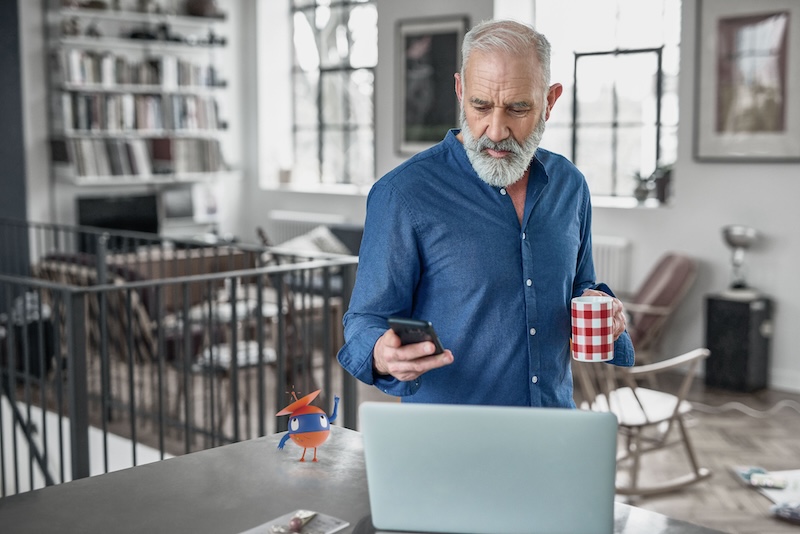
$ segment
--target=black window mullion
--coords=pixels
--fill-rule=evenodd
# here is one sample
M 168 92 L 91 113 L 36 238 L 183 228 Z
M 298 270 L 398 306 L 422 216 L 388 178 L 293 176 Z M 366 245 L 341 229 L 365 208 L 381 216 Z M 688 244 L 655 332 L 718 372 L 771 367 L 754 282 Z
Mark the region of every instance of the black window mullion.
M 656 163 L 657 165 L 661 164 L 661 114 L 663 91 L 663 73 L 662 69 L 663 53 L 664 46 L 657 49 L 657 64 L 656 87 Z
M 577 123 L 578 109 L 577 86 L 578 88 L 577 78 L 578 60 L 580 56 L 578 53 L 574 53 L 573 70 L 573 75 L 572 98 L 573 102 L 572 109 L 571 156 L 571 161 L 577 164 L 576 155 L 577 157 Z
M 323 95 L 325 86 L 323 82 L 322 54 L 322 35 L 315 25 L 311 26 L 315 29 L 315 41 L 320 59 L 320 65 L 317 70 L 317 81 L 318 85 L 317 96 L 317 128 L 318 132 L 317 139 L 317 151 L 318 171 L 319 181 L 322 182 L 322 178 L 324 166 L 324 154 L 323 123 L 324 125 L 322 104 L 324 100 Z
M 611 168 L 611 190 L 614 196 L 618 196 L 618 171 L 619 167 L 618 162 L 619 134 L 619 102 L 617 89 L 616 64 L 616 59 L 618 56 L 618 50 L 614 52 L 615 61 L 615 75 L 612 80 L 612 114 L 611 133 L 612 137 L 611 142 L 612 151 Z

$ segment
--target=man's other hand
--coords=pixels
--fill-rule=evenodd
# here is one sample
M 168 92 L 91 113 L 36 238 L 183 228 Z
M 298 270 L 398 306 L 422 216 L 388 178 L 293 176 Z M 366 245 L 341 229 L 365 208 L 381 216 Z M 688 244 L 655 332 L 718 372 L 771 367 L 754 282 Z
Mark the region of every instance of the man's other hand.
M 613 322 L 612 327 L 614 340 L 616 341 L 619 336 L 626 330 L 627 322 L 624 312 L 624 308 L 623 304 L 619 299 L 612 297 L 612 306 Z M 606 296 L 610 297 L 611 296 L 599 290 L 586 289 L 581 296 Z

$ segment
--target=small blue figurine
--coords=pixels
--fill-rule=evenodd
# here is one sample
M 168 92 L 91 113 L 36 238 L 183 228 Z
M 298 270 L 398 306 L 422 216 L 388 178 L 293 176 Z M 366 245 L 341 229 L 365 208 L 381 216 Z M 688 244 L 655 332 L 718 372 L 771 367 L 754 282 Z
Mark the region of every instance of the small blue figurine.
M 338 407 L 339 397 L 335 396 L 333 413 L 329 419 L 321 408 L 309 405 L 319 394 L 321 390 L 317 390 L 298 400 L 293 391 L 294 402 L 276 414 L 277 416 L 290 415 L 288 432 L 283 436 L 278 445 L 278 449 L 283 449 L 289 437 L 298 445 L 304 448 L 303 454 L 299 461 L 305 461 L 306 448 L 314 448 L 313 462 L 317 462 L 317 448 L 326 441 L 330 433 L 330 423 L 336 419 Z

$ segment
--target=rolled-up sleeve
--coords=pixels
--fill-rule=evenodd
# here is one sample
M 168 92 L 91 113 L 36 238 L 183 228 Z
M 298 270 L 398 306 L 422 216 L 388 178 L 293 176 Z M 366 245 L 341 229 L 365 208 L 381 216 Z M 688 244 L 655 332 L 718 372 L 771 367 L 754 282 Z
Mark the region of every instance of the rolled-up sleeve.
M 368 196 L 365 229 L 360 249 L 360 257 L 357 276 L 349 307 L 343 318 L 345 343 L 336 357 L 343 368 L 365 384 L 376 386 L 385 393 L 398 396 L 411 395 L 419 389 L 419 381 L 402 382 L 391 376 L 375 374 L 373 367 L 373 351 L 376 341 L 388 328 L 386 318 L 392 316 L 410 317 L 413 312 L 413 296 L 408 289 L 417 286 L 420 270 L 417 246 L 416 225 L 406 205 L 406 200 L 388 184 L 380 183 L 375 185 Z

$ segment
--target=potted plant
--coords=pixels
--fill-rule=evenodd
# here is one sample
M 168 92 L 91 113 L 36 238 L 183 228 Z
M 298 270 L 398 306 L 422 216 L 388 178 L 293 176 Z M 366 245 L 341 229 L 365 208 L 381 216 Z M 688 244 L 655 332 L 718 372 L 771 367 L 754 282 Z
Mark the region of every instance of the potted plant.
M 634 177 L 636 184 L 633 195 L 639 202 L 643 202 L 648 198 L 653 195 L 658 199 L 659 203 L 665 203 L 668 197 L 669 191 L 669 185 L 671 181 L 672 167 L 671 163 L 666 165 L 660 165 L 649 175 L 643 175 L 638 172 L 634 173 Z
M 636 185 L 633 192 L 633 196 L 640 202 L 644 202 L 649 197 L 651 192 L 654 188 L 654 174 L 644 175 L 637 171 L 633 176 L 636 182 Z
M 671 164 L 665 164 L 657 167 L 653 174 L 654 174 L 654 179 L 655 195 L 659 202 L 662 204 L 666 203 L 670 193 L 670 188 L 673 165 Z

